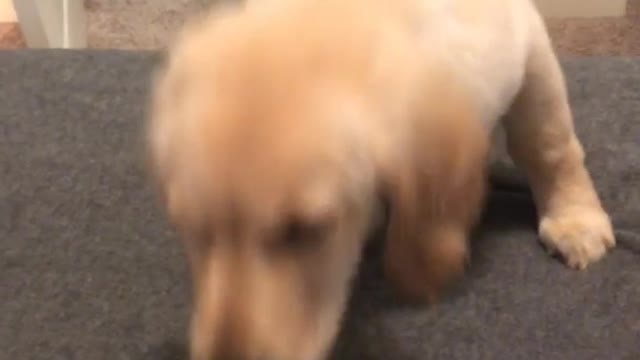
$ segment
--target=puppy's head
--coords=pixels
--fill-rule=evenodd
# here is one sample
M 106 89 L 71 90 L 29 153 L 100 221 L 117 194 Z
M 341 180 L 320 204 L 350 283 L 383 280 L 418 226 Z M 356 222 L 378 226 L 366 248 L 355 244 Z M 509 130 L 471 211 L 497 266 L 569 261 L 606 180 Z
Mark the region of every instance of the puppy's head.
M 149 131 L 151 161 L 172 222 L 178 227 L 192 268 L 195 294 L 191 333 L 191 350 L 193 360 L 229 359 L 322 360 L 337 332 L 348 292 L 349 283 L 357 265 L 378 190 L 388 192 L 392 212 L 388 243 L 400 245 L 390 252 L 414 258 L 422 235 L 419 218 L 454 201 L 443 193 L 465 193 L 465 180 L 477 154 L 472 137 L 459 136 L 474 126 L 463 113 L 464 101 L 439 101 L 450 84 L 436 67 L 428 74 L 422 74 L 422 60 L 396 25 L 383 23 L 389 2 L 380 2 L 378 17 L 360 17 L 360 2 L 327 1 L 323 2 L 282 2 L 277 11 L 266 5 L 248 13 L 233 11 L 193 25 L 177 43 L 157 84 Z M 397 260 L 403 269 L 413 270 L 415 264 Z M 342 13 L 349 3 L 353 16 L 333 16 Z M 288 5 L 299 10 L 294 14 L 287 14 Z M 418 284 L 421 277 L 408 273 Z M 385 26 L 390 31 L 375 35 Z M 443 219 L 455 213 L 456 206 Z
M 149 133 L 153 166 L 171 219 L 178 229 L 191 264 L 195 294 L 191 331 L 191 350 L 193 359 L 249 359 L 310 360 L 321 359 L 329 348 L 338 328 L 352 276 L 357 265 L 371 211 L 374 191 L 372 162 L 366 149 L 366 137 L 359 127 L 360 111 L 356 104 L 314 80 L 313 70 L 286 63 L 291 56 L 275 54 L 237 34 L 226 39 L 225 46 L 207 43 L 207 37 L 198 32 L 176 49 L 166 71 L 161 75 L 154 98 L 154 112 Z M 216 29 L 216 41 L 225 37 Z

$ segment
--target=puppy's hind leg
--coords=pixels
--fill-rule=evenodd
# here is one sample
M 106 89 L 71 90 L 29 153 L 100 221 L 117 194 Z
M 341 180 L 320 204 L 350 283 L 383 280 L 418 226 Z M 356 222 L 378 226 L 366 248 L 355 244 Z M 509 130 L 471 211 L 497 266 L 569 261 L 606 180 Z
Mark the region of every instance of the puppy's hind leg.
M 523 86 L 505 120 L 505 125 L 509 151 L 516 164 L 524 170 L 530 181 L 540 217 L 539 234 L 542 242 L 550 252 L 560 254 L 571 268 L 582 269 L 601 258 L 615 243 L 611 222 L 602 206 L 584 162 L 584 150 L 575 132 L 564 77 L 543 25 L 539 22 L 537 26 L 539 31 L 529 55 Z

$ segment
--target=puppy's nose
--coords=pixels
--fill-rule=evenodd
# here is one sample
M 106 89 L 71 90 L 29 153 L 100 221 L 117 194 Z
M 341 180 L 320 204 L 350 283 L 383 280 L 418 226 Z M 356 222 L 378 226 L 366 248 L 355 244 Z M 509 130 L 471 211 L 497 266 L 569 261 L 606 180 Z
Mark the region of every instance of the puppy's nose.
M 241 354 L 239 354 L 236 352 L 232 352 L 223 350 L 208 360 L 277 360 L 273 358 L 266 356 L 258 356 L 254 357 Z
M 227 342 L 220 345 L 214 355 L 206 360 L 280 360 L 275 357 L 269 356 L 266 354 L 247 354 L 247 350 L 248 344 L 244 344 L 244 345 L 236 343 Z

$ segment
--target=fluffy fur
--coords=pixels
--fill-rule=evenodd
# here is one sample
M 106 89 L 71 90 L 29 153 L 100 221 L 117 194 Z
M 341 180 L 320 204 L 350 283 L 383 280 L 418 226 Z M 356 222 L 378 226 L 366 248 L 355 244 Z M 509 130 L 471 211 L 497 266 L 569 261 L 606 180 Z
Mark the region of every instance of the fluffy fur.
M 247 359 L 322 360 L 333 343 L 374 210 L 382 198 L 388 202 L 391 210 L 385 259 L 386 273 L 401 295 L 432 303 L 451 281 L 462 275 L 467 255 L 467 237 L 483 204 L 488 136 L 503 117 L 512 156 L 529 176 L 541 215 L 540 236 L 550 250 L 560 253 L 571 267 L 582 268 L 599 259 L 614 242 L 610 221 L 602 208 L 583 163 L 583 151 L 574 131 L 563 78 L 542 21 L 529 0 L 263 0 L 217 10 L 186 28 L 171 50 L 168 62 L 158 78 L 148 134 L 151 163 L 171 220 L 180 231 L 192 269 L 195 293 L 191 333 L 192 359 Z

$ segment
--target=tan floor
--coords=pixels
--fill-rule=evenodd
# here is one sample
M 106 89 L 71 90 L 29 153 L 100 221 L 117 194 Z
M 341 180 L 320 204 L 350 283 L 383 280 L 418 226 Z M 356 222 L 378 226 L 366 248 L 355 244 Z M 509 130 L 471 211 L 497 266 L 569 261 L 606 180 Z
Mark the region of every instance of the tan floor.
M 571 19 L 548 19 L 549 31 L 559 53 L 577 55 L 615 55 L 640 56 L 640 0 L 629 0 L 627 11 L 627 16 L 620 18 Z
M 185 18 L 192 14 L 200 12 L 210 4 L 222 0 L 85 0 L 88 12 L 89 28 L 89 48 L 143 49 L 156 49 L 165 46 L 177 28 L 183 24 Z M 569 19 L 549 19 L 548 23 L 551 36 L 560 54 L 581 55 L 625 55 L 640 56 L 640 0 L 629 0 L 628 16 L 620 18 Z M 0 23 L 0 49 L 25 47 L 24 41 L 16 24 Z

